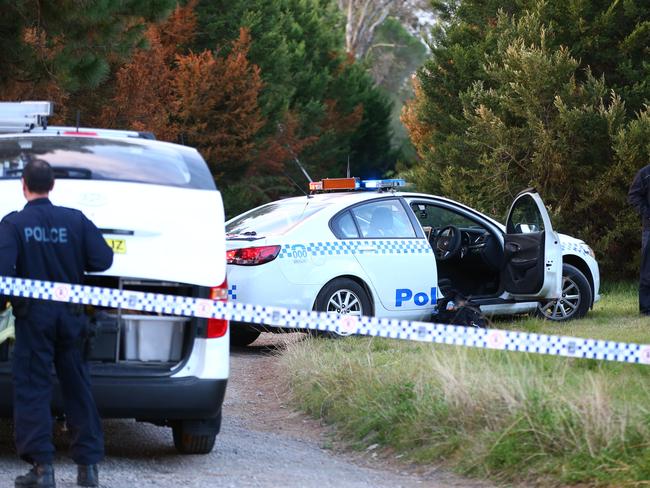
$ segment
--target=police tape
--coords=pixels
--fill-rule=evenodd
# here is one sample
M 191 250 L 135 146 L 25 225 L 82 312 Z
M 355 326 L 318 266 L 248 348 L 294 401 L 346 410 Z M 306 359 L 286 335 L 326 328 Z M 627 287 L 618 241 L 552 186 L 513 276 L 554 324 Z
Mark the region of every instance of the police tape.
M 6 277 L 0 277 L 0 295 L 46 300 L 182 316 L 221 319 L 259 324 L 274 327 L 331 332 L 341 335 L 360 335 L 489 349 L 640 364 L 650 364 L 650 344 L 640 344 L 531 333 L 496 329 L 481 329 L 454 325 L 383 318 L 353 316 L 269 306 L 216 301 L 205 299 L 127 290 Z

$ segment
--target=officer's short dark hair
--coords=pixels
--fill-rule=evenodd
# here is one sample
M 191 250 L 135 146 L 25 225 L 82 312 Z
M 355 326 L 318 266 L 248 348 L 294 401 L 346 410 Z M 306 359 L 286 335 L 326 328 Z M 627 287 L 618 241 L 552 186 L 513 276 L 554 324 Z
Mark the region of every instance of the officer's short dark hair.
M 54 183 L 54 173 L 50 165 L 45 160 L 36 159 L 27 163 L 23 170 L 23 178 L 27 187 L 30 192 L 40 194 L 47 193 L 52 190 Z

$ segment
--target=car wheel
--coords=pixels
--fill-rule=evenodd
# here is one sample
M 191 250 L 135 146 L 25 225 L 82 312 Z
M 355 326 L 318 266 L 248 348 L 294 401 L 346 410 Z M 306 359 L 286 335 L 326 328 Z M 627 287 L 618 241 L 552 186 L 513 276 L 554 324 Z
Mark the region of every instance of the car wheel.
M 260 330 L 256 329 L 245 323 L 237 323 L 235 324 L 231 323 L 230 332 L 230 345 L 233 346 L 242 347 L 247 346 L 254 342 L 262 332 Z
M 320 292 L 317 297 L 315 304 L 315 310 L 336 313 L 343 315 L 350 315 L 357 316 L 370 315 L 372 311 L 370 299 L 365 289 L 358 283 L 348 278 L 337 278 L 328 283 Z M 335 332 L 312 331 L 313 335 L 332 337 L 336 337 L 340 335 Z
M 172 427 L 173 437 L 175 447 L 180 454 L 207 454 L 211 452 L 214 446 L 216 439 L 216 433 L 212 434 L 201 434 L 189 433 L 184 430 L 182 422 L 180 422 Z
M 562 291 L 562 298 L 539 303 L 536 313 L 540 317 L 555 321 L 565 321 L 584 317 L 590 308 L 592 301 L 592 292 L 591 287 L 587 279 L 579 269 L 569 264 L 563 264 Z

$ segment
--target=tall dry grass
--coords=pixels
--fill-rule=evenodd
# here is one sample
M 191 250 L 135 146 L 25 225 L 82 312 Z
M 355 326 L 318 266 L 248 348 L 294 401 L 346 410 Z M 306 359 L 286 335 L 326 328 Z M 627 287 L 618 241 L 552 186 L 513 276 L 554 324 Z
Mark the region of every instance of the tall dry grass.
M 340 433 L 361 447 L 376 443 L 393 448 L 420 462 L 446 463 L 465 473 L 502 480 L 515 480 L 544 485 L 581 482 L 590 485 L 645 485 L 650 476 L 650 368 L 632 365 L 607 364 L 591 361 L 418 344 L 378 339 L 349 338 L 344 340 L 311 340 L 291 345 L 281 358 L 295 402 L 304 410 L 335 424 Z

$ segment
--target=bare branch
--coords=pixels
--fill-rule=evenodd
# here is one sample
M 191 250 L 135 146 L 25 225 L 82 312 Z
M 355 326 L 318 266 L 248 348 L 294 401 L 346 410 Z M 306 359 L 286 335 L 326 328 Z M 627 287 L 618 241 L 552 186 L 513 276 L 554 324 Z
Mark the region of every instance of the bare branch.
M 380 24 L 392 13 L 398 10 L 398 6 L 403 7 L 403 0 L 338 0 L 338 6 L 343 11 L 346 16 L 346 50 L 359 58 L 363 57 L 372 43 L 375 31 Z

